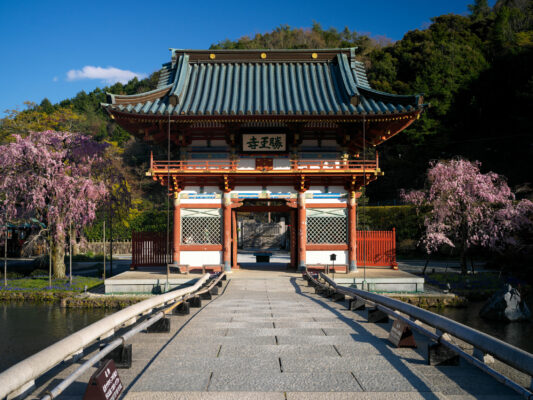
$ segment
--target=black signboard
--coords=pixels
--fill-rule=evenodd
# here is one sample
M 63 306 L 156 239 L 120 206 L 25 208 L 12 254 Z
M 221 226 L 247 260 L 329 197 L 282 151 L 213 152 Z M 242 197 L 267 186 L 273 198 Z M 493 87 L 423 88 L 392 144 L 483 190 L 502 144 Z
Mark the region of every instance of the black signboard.
M 391 343 L 397 347 L 407 347 L 416 348 L 417 346 L 413 334 L 411 330 L 407 324 L 399 320 L 395 320 L 392 326 L 388 339 Z
M 123 386 L 117 370 L 116 370 L 114 361 L 110 359 L 105 361 L 101 367 L 92 375 L 87 386 L 83 400 L 117 400 L 123 390 Z
M 337 254 L 334 253 L 330 254 L 330 261 L 336 261 L 336 255 Z

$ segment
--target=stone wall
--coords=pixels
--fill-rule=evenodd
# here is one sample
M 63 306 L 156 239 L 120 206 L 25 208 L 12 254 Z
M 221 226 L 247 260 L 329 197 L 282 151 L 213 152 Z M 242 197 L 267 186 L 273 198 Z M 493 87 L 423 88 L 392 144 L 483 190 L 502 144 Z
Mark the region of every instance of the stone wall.
M 113 255 L 131 255 L 132 247 L 131 241 L 113 241 Z M 82 252 L 92 252 L 96 254 L 103 254 L 103 244 L 100 240 L 95 242 L 87 242 L 86 246 L 81 249 Z M 109 245 L 109 241 L 106 241 L 106 253 L 109 253 L 110 246 Z

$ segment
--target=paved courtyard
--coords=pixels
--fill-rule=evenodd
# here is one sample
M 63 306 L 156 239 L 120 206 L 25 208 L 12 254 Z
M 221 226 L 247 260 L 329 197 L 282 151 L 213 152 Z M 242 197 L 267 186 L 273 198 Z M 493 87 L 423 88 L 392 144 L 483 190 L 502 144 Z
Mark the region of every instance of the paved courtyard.
M 317 296 L 297 277 L 280 277 L 268 279 L 231 279 L 224 292 L 208 304 L 186 323 L 170 334 L 140 334 L 133 340 L 134 364 L 146 364 L 129 371 L 119 370 L 127 388 L 126 399 L 355 399 L 494 399 L 519 398 L 511 391 L 469 365 L 455 367 L 429 367 L 425 363 L 426 342 L 417 336 L 419 350 L 392 348 L 386 339 L 391 326 L 365 323 L 365 312 L 356 313 L 346 310 L 345 306 Z M 171 316 L 173 321 L 188 317 Z

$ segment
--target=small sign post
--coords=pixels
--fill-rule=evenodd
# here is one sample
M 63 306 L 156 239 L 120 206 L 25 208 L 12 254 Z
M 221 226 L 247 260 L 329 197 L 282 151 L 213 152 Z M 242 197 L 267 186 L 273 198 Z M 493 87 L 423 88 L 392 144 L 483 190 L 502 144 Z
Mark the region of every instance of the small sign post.
M 123 390 L 123 386 L 117 371 L 113 360 L 109 359 L 92 375 L 87 386 L 83 400 L 117 400 Z
M 388 339 L 394 346 L 399 347 L 403 347 L 416 348 L 417 346 L 414 338 L 413 333 L 409 327 L 406 323 L 399 320 L 395 320 L 392 326 Z
M 330 261 L 332 261 L 332 268 L 334 271 L 334 263 L 336 259 L 336 255 L 337 254 L 334 253 L 330 254 Z M 329 271 L 328 272 L 329 274 Z

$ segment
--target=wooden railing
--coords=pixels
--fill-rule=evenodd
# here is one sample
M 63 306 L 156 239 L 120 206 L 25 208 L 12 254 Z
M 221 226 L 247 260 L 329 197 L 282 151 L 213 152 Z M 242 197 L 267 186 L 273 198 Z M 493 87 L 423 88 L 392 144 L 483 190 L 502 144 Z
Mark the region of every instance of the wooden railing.
M 264 172 L 264 169 L 247 166 L 239 167 L 239 160 L 194 160 L 170 161 L 157 161 L 152 159 L 150 169 L 152 173 L 182 172 L 181 173 L 206 171 L 213 172 L 238 172 L 243 170 L 250 171 Z M 379 163 L 377 153 L 375 159 L 359 160 L 329 159 L 315 159 L 311 160 L 307 159 L 294 160 L 290 160 L 290 168 L 284 167 L 275 167 L 269 172 L 284 171 L 304 171 L 308 172 L 315 171 L 329 171 L 333 172 L 354 171 L 354 170 L 361 171 L 365 170 L 372 171 L 378 169 Z
M 305 160 L 291 160 L 291 169 L 294 170 L 361 170 L 365 169 L 368 170 L 375 170 L 377 167 L 377 158 L 374 160 L 345 160 L 339 159 L 327 160 L 323 159 Z

